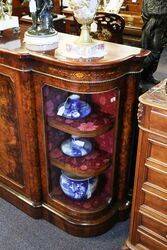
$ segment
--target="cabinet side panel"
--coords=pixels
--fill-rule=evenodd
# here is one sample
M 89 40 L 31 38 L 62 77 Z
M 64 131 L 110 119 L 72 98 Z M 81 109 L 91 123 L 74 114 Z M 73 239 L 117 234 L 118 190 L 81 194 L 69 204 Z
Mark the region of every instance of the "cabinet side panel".
M 8 179 L 22 185 L 24 184 L 23 177 L 22 161 L 21 152 L 21 148 L 18 128 L 19 128 L 16 97 L 14 87 L 12 81 L 7 77 L 0 75 L 0 143 L 0 176 L 3 178 Z

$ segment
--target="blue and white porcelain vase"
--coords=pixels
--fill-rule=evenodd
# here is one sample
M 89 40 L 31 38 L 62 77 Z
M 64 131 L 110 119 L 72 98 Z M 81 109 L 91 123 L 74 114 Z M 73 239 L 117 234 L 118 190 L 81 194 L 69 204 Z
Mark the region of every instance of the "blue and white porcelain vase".
M 76 94 L 71 94 L 66 100 L 66 101 L 59 106 L 57 114 L 60 116 L 62 116 L 71 119 L 76 119 L 83 118 L 87 116 L 91 113 L 91 108 L 89 104 L 84 101 L 80 100 L 80 96 Z
M 80 138 L 77 136 L 72 135 L 70 139 L 64 141 L 61 145 L 61 149 L 64 154 L 69 156 L 72 157 L 81 157 L 86 155 L 92 151 L 92 143 L 86 139 L 82 138 Z
M 60 185 L 63 192 L 69 197 L 76 200 L 82 200 L 91 198 L 91 197 L 97 186 L 98 181 L 98 177 L 92 177 L 84 179 L 83 179 L 76 177 L 70 176 L 70 174 L 63 172 L 62 173 L 60 177 Z

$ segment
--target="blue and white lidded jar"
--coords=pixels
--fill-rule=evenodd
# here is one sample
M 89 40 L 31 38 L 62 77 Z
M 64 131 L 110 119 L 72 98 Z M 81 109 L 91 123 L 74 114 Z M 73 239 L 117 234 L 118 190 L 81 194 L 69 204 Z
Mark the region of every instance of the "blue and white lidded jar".
M 91 197 L 97 186 L 98 181 L 98 177 L 91 177 L 84 179 L 78 177 L 72 176 L 70 174 L 63 172 L 62 171 L 60 178 L 60 185 L 63 192 L 69 197 L 76 200 L 82 200 L 91 198 Z

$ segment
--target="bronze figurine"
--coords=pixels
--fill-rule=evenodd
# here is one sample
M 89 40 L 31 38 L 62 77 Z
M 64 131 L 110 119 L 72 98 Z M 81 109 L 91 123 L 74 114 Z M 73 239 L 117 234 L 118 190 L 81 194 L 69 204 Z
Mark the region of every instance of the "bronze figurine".
M 33 25 L 29 28 L 28 33 L 32 35 L 38 35 L 36 36 L 43 35 L 50 35 L 55 33 L 55 31 L 53 27 L 53 19 L 51 11 L 53 7 L 53 3 L 52 0 L 30 0 L 29 4 Z

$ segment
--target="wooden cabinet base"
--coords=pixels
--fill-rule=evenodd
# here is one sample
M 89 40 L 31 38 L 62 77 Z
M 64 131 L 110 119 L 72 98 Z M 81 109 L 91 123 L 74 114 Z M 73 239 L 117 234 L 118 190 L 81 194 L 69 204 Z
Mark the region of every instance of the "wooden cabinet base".
M 43 207 L 43 218 L 70 234 L 81 237 L 87 237 L 99 235 L 106 232 L 108 230 L 112 227 L 112 225 L 118 221 L 118 218 L 116 206 L 109 210 L 104 212 L 102 216 L 96 219 L 87 221 L 89 220 L 80 220 L 82 219 L 77 220 L 65 214 L 62 214 L 46 204 L 44 204 Z
M 128 239 L 122 249 L 123 250 L 137 250 L 137 248 L 132 245 L 129 241 Z M 142 249 L 142 248 L 141 247 L 141 249 Z
M 31 201 L 31 200 L 8 187 L 0 183 L 0 197 L 11 203 L 13 205 L 35 219 L 44 219 L 59 227 L 61 229 L 72 235 L 82 237 L 87 237 L 99 235 L 104 233 L 108 230 L 118 221 L 126 219 L 129 213 L 129 207 L 126 207 L 123 212 L 122 209 L 120 215 L 120 208 L 118 204 L 116 204 L 109 208 L 101 212 L 104 214 L 97 219 L 84 220 L 86 219 L 80 220 L 74 219 L 73 217 L 66 214 L 64 214 L 52 207 L 47 204 L 43 203 L 35 203 Z
M 35 219 L 39 219 L 42 218 L 42 204 L 40 203 L 35 203 L 31 200 L 26 197 L 27 196 L 22 195 L 16 191 L 5 185 L 1 183 L 0 184 L 0 197 L 11 203 L 13 205 Z
M 116 222 L 125 220 L 129 216 L 129 212 L 130 208 L 128 206 L 125 211 L 121 211 L 121 218 L 120 216 L 119 205 L 117 204 L 114 205 L 110 208 L 103 211 L 102 210 L 102 215 L 96 218 L 97 219 L 84 220 L 78 219 L 80 220 L 75 220 L 71 217 L 68 216 L 64 214 L 60 214 L 59 211 L 57 211 L 53 210 L 53 208 L 49 206 L 44 204 L 42 207 L 43 207 L 43 218 L 57 226 L 65 231 L 70 234 L 81 237 L 90 237 L 99 235 L 104 233 L 110 229 Z

